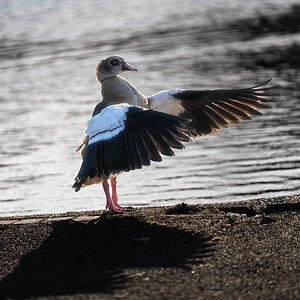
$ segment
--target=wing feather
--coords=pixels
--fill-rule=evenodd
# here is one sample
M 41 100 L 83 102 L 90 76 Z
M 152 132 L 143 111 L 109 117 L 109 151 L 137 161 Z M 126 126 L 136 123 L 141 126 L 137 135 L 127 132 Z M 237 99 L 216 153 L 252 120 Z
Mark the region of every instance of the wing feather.
M 227 127 L 232 124 L 236 124 L 243 120 L 251 120 L 251 116 L 259 115 L 263 114 L 257 110 L 270 107 L 263 102 L 271 102 L 275 100 L 272 98 L 279 95 L 272 91 L 279 86 L 275 86 L 265 87 L 271 80 L 271 78 L 262 84 L 242 89 L 214 90 L 176 90 L 164 91 L 147 98 L 151 108 L 155 109 L 183 117 L 192 119 L 190 125 L 196 128 L 196 134 L 190 133 L 191 137 L 206 135 Z
M 85 182 L 92 183 L 95 176 L 103 179 L 108 178 L 122 172 L 141 168 L 144 166 L 150 165 L 151 161 L 162 161 L 160 154 L 170 156 L 175 155 L 171 148 L 184 148 L 181 141 L 190 141 L 188 134 L 195 130 L 193 127 L 189 126 L 190 120 L 155 111 L 132 106 L 125 104 L 108 106 L 90 120 L 88 124 L 86 144 L 84 149 L 85 153 L 81 167 L 74 183 L 73 187 L 77 192 Z M 95 182 L 101 182 L 101 180 L 95 180 Z

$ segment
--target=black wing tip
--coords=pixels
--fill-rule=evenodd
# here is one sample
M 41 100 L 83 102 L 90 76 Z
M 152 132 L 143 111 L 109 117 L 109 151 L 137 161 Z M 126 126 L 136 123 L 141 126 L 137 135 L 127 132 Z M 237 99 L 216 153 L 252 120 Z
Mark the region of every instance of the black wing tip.
M 264 91 L 276 89 L 280 87 L 280 85 L 275 85 L 266 87 L 266 85 L 268 85 L 273 79 L 271 76 L 269 79 L 264 82 L 254 86 L 248 88 L 240 89 L 243 90 L 254 90 L 255 92 L 258 91 L 262 91 L 262 92 Z M 275 94 L 278 95 L 280 94 Z
M 251 89 L 255 89 L 266 85 L 270 82 L 271 82 L 273 78 L 271 77 L 262 83 L 252 86 L 251 87 L 242 89 L 242 90 L 246 89 L 244 90 Z
M 273 78 L 271 77 L 268 79 L 263 83 L 259 85 L 258 84 L 258 88 L 260 86 L 268 85 L 267 84 L 272 81 Z
M 81 188 L 85 180 L 84 179 L 77 176 L 75 179 L 75 181 L 73 185 L 72 184 L 72 188 L 73 188 L 75 192 L 78 192 Z
M 74 183 L 72 187 L 73 188 L 75 192 L 77 192 L 81 189 L 81 185 L 79 185 L 76 183 Z

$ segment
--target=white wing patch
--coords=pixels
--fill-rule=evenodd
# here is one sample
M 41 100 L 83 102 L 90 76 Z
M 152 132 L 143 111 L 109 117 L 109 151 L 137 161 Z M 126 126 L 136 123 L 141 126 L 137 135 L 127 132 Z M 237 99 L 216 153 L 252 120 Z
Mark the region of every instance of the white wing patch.
M 178 116 L 185 110 L 181 104 L 181 100 L 180 99 L 176 99 L 173 95 L 174 94 L 180 91 L 181 90 L 165 90 L 153 95 L 149 97 L 150 109 Z
M 130 106 L 124 103 L 125 104 L 112 105 L 107 107 L 101 111 L 101 113 L 96 115 L 89 120 L 87 129 L 85 133 L 89 136 L 89 140 L 88 145 L 102 140 L 107 140 L 117 135 L 124 130 L 125 126 L 124 122 L 126 119 L 126 114 Z

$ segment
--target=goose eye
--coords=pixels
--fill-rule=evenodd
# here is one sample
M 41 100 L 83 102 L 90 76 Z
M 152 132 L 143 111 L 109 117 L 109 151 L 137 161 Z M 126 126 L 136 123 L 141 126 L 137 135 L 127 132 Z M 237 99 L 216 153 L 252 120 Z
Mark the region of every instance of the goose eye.
M 116 59 L 112 59 L 110 62 L 111 65 L 113 66 L 117 66 L 119 63 L 120 62 Z

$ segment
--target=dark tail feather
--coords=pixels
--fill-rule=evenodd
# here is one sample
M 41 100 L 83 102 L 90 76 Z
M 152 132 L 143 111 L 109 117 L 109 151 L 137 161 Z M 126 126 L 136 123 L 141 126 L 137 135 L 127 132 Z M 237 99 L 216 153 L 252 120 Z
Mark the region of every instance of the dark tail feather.
M 94 178 L 93 177 L 95 176 L 96 172 L 95 164 L 97 151 L 98 145 L 96 144 L 92 144 L 87 147 L 87 148 L 85 156 L 78 174 L 75 179 L 75 182 L 72 187 L 74 188 L 76 192 L 79 191 L 82 186 L 88 177 Z

